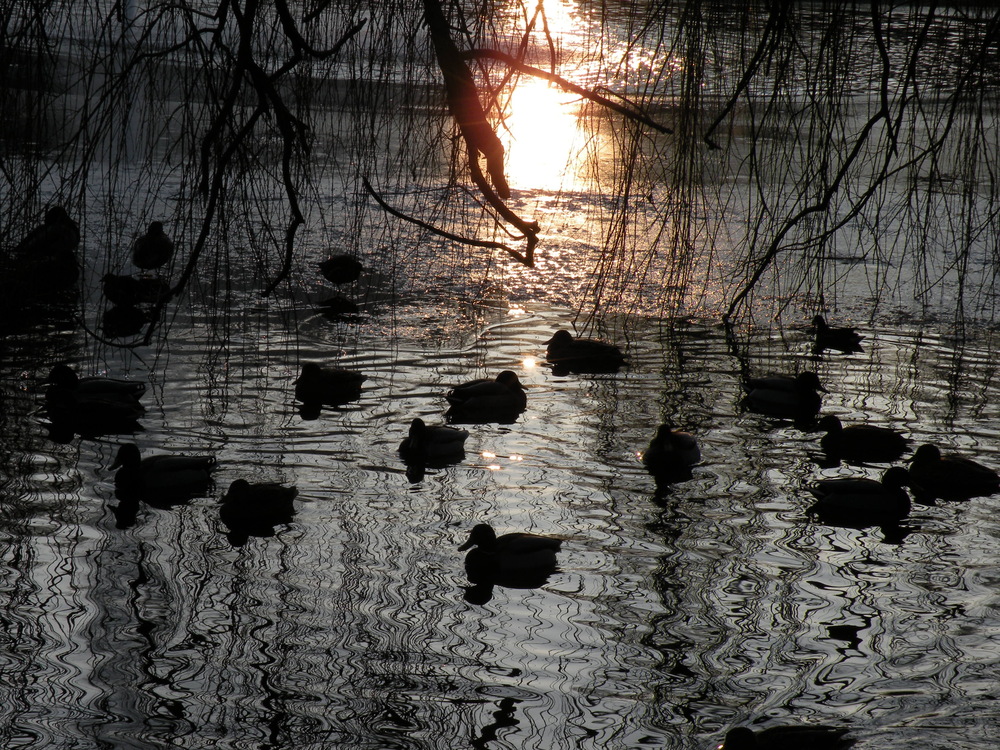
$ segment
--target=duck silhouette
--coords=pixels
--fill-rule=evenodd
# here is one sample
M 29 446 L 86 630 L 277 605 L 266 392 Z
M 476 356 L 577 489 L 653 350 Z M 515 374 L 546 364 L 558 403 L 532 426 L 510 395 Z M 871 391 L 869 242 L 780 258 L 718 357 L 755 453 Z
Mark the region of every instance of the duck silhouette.
M 820 353 L 828 348 L 849 354 L 862 351 L 861 342 L 864 337 L 858 333 L 855 328 L 847 327 L 831 327 L 822 315 L 817 314 L 812 321 L 815 333 L 814 351 Z
M 937 446 L 932 444 L 924 444 L 917 448 L 910 462 L 909 471 L 911 485 L 918 497 L 937 498 L 948 500 L 961 500 L 973 497 L 991 495 L 1000 491 L 1000 475 L 994 470 L 969 458 L 953 455 L 943 456 Z
M 818 421 L 817 426 L 827 432 L 820 440 L 821 447 L 830 459 L 852 462 L 886 463 L 898 460 L 908 448 L 909 439 L 892 429 L 875 425 L 859 424 L 844 426 L 836 415 L 825 415 Z
M 346 254 L 334 254 L 318 265 L 322 276 L 332 283 L 338 285 L 354 282 L 359 278 L 365 267 L 354 257 Z
M 691 478 L 691 468 L 701 460 L 700 448 L 696 438 L 688 432 L 673 429 L 672 425 L 666 423 L 659 426 L 656 433 L 649 443 L 642 456 L 642 463 L 658 483 L 665 482 L 683 481 Z
M 547 361 L 553 365 L 554 374 L 577 373 L 609 373 L 618 371 L 625 362 L 625 358 L 618 346 L 611 343 L 591 338 L 576 338 L 567 330 L 559 330 L 546 342 L 547 348 Z
M 909 472 L 904 468 L 898 466 L 887 469 L 880 480 L 865 478 L 841 478 L 818 480 L 807 488 L 817 501 L 808 510 L 809 515 L 831 525 L 861 528 L 896 524 L 908 515 L 911 508 L 911 501 L 904 487 L 910 484 Z
M 776 375 L 746 379 L 743 384 L 746 394 L 743 400 L 744 406 L 752 411 L 769 416 L 800 421 L 812 420 L 821 408 L 822 400 L 820 393 L 828 392 L 821 384 L 815 372 L 805 371 L 794 376 Z
M 526 407 L 526 393 L 515 372 L 506 370 L 499 373 L 494 380 L 486 379 L 476 379 L 453 387 L 446 395 L 446 399 L 450 405 L 447 415 L 454 422 L 477 423 L 486 422 L 513 423 Z
M 164 454 L 142 457 L 137 445 L 129 443 L 121 445 L 111 469 L 117 469 L 115 484 L 120 495 L 149 495 L 153 496 L 194 495 L 207 490 L 211 480 L 211 473 L 217 464 L 213 456 Z
M 549 575 L 556 570 L 556 553 L 561 549 L 562 538 L 522 532 L 509 533 L 498 536 L 489 524 L 481 523 L 474 526 L 467 541 L 459 547 L 459 551 L 469 550 L 464 563 L 471 580 L 496 579 L 500 577 L 536 577 Z
M 722 744 L 718 746 L 718 750 L 843 750 L 853 745 L 853 740 L 844 737 L 850 730 L 845 728 L 817 725 L 801 725 L 797 726 L 775 726 L 755 732 L 747 727 L 736 727 L 728 731 Z
M 159 221 L 153 221 L 149 225 L 146 233 L 135 240 L 132 246 L 132 258 L 135 266 L 144 270 L 153 270 L 161 267 L 167 263 L 173 255 L 174 245 L 164 231 L 163 223 Z
M 410 425 L 407 437 L 400 443 L 399 450 L 402 459 L 408 463 L 415 463 L 428 465 L 449 463 L 462 460 L 465 453 L 464 444 L 469 435 L 468 431 L 448 426 L 429 426 L 420 418 L 414 418 Z
M 276 526 L 290 523 L 295 513 L 293 501 L 298 494 L 297 488 L 274 483 L 251 483 L 241 478 L 233 481 L 221 501 L 220 518 L 229 530 L 228 539 L 235 546 L 242 546 L 251 537 L 274 537 Z
M 361 398 L 362 385 L 366 378 L 362 373 L 349 369 L 336 367 L 325 368 L 315 363 L 305 363 L 302 368 L 300 376 L 295 380 L 295 398 L 309 408 L 317 409 L 322 406 L 338 406 Z

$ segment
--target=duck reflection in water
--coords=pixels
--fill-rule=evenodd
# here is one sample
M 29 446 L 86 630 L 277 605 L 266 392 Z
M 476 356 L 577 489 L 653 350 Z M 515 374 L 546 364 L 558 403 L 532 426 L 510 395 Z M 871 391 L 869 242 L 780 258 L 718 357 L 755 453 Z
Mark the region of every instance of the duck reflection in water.
M 717 746 L 718 750 L 844 750 L 854 744 L 854 740 L 844 736 L 851 730 L 845 728 L 817 725 L 801 725 L 797 726 L 775 726 L 755 732 L 747 727 L 737 727 L 728 731 L 722 744 Z
M 243 546 L 251 536 L 263 538 L 275 536 L 275 526 L 290 524 L 295 514 L 293 502 L 298 493 L 297 488 L 282 485 L 278 483 L 251 483 L 244 479 L 235 479 L 221 500 L 220 518 L 229 531 L 227 538 L 234 547 Z
M 563 540 L 558 537 L 519 532 L 505 534 L 498 537 L 489 524 L 477 524 L 472 530 L 468 540 L 459 547 L 459 551 L 469 550 L 465 559 L 465 568 L 469 581 L 475 585 L 465 589 L 464 599 L 470 603 L 482 605 L 491 599 L 494 586 L 519 589 L 533 589 L 543 586 L 557 570 L 556 554 L 560 549 Z

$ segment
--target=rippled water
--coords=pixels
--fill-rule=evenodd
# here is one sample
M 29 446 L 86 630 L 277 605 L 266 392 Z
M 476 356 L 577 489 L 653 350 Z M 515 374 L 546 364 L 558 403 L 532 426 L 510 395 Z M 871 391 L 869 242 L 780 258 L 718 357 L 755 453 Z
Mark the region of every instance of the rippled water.
M 1 735 L 5 747 L 477 747 L 558 748 L 709 747 L 731 725 L 759 720 L 820 721 L 853 726 L 861 747 L 987 747 L 996 727 L 998 496 L 915 508 L 902 543 L 888 543 L 878 529 L 832 529 L 806 520 L 804 483 L 819 476 L 879 473 L 879 467 L 819 468 L 818 434 L 740 411 L 739 375 L 815 368 L 829 391 L 823 411 L 900 428 L 919 442 L 932 441 L 1000 466 L 994 356 L 991 339 L 958 342 L 942 332 L 889 324 L 870 330 L 863 354 L 814 356 L 805 329 L 767 330 L 728 341 L 722 328 L 703 321 L 619 320 L 601 332 L 624 343 L 631 363 L 617 375 L 559 377 L 525 358 L 544 358 L 544 339 L 571 320 L 567 312 L 537 304 L 454 309 L 428 300 L 375 314 L 360 324 L 334 323 L 300 308 L 255 304 L 229 316 L 229 337 L 213 342 L 201 313 L 174 323 L 162 348 L 125 352 L 95 345 L 81 333 L 8 335 L 4 376 L 4 640 L 0 648 Z M 145 430 L 134 437 L 144 452 L 208 452 L 220 461 L 213 492 L 174 508 L 141 504 L 132 519 L 121 513 L 110 469 L 121 436 L 52 443 L 39 416 L 39 383 L 59 358 L 85 370 L 147 381 Z M 465 461 L 410 480 L 396 450 L 413 415 L 440 423 L 449 384 L 514 368 L 528 387 L 529 408 L 513 425 L 472 425 Z M 537 590 L 494 587 L 486 603 L 469 603 L 459 544 L 477 523 L 566 536 L 558 573 Z M 294 523 L 234 548 L 219 519 L 218 498 L 237 476 L 299 487 Z M 303 361 L 335 362 L 363 370 L 368 378 L 361 401 L 304 420 L 292 395 L 292 383 Z M 666 417 L 701 437 L 704 459 L 690 480 L 659 494 L 636 455 Z

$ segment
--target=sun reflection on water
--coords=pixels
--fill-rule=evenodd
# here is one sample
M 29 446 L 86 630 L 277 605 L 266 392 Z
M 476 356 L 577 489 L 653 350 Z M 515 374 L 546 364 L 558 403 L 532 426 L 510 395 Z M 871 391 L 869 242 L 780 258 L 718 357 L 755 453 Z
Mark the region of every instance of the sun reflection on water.
M 523 190 L 573 188 L 578 181 L 577 174 L 581 165 L 579 154 L 583 141 L 578 112 L 579 97 L 545 81 L 532 78 L 523 78 L 512 92 L 509 104 L 509 113 L 499 134 L 506 150 L 508 180 L 512 186 Z

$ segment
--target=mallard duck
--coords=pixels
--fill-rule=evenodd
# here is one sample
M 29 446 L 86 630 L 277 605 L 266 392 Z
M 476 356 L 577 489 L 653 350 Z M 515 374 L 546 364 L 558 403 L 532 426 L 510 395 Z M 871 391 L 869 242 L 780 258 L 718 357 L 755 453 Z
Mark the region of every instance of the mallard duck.
M 556 565 L 556 553 L 560 550 L 562 538 L 520 532 L 505 534 L 497 537 L 493 528 L 488 524 L 480 523 L 473 528 L 467 541 L 459 547 L 459 551 L 469 550 L 465 560 L 465 565 L 474 581 L 484 575 L 510 576 L 515 575 L 533 576 L 552 572 Z
M 826 349 L 834 349 L 846 353 L 862 352 L 860 343 L 863 338 L 853 327 L 833 327 L 829 326 L 823 316 L 817 314 L 812 321 L 815 331 L 815 351 L 820 352 Z
M 804 371 L 795 376 L 777 375 L 747 379 L 743 385 L 747 393 L 743 401 L 744 405 L 752 411 L 775 417 L 800 420 L 813 418 L 821 408 L 821 397 L 818 392 L 827 393 L 826 389 L 821 385 L 817 375 L 810 371 Z
M 624 364 L 625 358 L 618 346 L 604 341 L 588 338 L 574 338 L 568 330 L 559 330 L 546 342 L 547 348 L 547 361 L 552 364 L 555 370 L 589 373 L 615 372 Z
M 211 456 L 167 455 L 156 455 L 143 458 L 137 445 L 131 443 L 121 445 L 111 469 L 118 469 L 115 478 L 116 487 L 121 491 L 148 492 L 161 494 L 170 493 L 196 492 L 206 488 L 210 481 L 212 472 L 216 464 L 216 459 Z
M 942 456 L 938 447 L 932 444 L 924 444 L 917 448 L 910 462 L 909 473 L 913 489 L 920 495 L 946 499 L 965 499 L 977 496 L 990 495 L 1000 491 L 1000 475 L 994 470 L 971 459 L 954 455 Z
M 809 486 L 808 490 L 816 499 L 808 514 L 817 516 L 821 520 L 835 525 L 860 526 L 891 524 L 907 516 L 911 507 L 910 498 L 904 488 L 910 484 L 909 474 L 905 468 L 896 466 L 887 469 L 880 480 L 865 478 L 843 478 L 819 480 Z
M 336 406 L 356 400 L 361 396 L 362 384 L 366 378 L 361 372 L 343 368 L 324 368 L 315 363 L 305 363 L 300 375 L 295 382 L 295 398 L 304 404 L 312 406 L 327 405 Z
M 404 460 L 408 462 L 430 463 L 460 460 L 464 457 L 464 444 L 469 435 L 468 431 L 448 426 L 427 426 L 421 418 L 414 418 L 411 423 L 407 437 L 400 444 L 399 451 Z
M 50 437 L 57 442 L 66 442 L 77 434 L 87 438 L 119 434 L 132 434 L 144 430 L 138 421 L 146 411 L 141 403 L 128 393 L 83 393 L 76 391 L 57 388 L 47 391 L 45 413 L 51 422 Z
M 169 299 L 171 292 L 169 283 L 164 279 L 157 277 L 142 277 L 138 278 L 128 275 L 119 275 L 108 273 L 102 279 L 102 287 L 105 297 L 114 305 L 119 305 L 125 307 L 132 307 L 142 304 L 156 304 Z
M 906 450 L 909 442 L 908 438 L 889 428 L 864 424 L 844 426 L 836 415 L 826 415 L 818 421 L 817 426 L 826 431 L 819 444 L 829 458 L 860 462 L 885 463 L 898 460 Z
M 724 742 L 718 746 L 718 750 L 842 750 L 853 744 L 853 740 L 844 737 L 850 730 L 845 728 L 817 725 L 803 725 L 799 726 L 775 726 L 756 732 L 746 727 L 737 727 L 728 731 Z
M 241 478 L 233 481 L 223 498 L 220 510 L 220 518 L 230 531 L 230 541 L 237 545 L 244 543 L 249 536 L 268 537 L 274 535 L 274 526 L 290 523 L 295 513 L 293 501 L 298 493 L 297 488 L 274 483 L 251 483 Z
M 485 379 L 478 379 L 455 386 L 446 395 L 446 399 L 450 405 L 448 415 L 457 421 L 488 422 L 496 421 L 500 422 L 513 421 L 526 407 L 526 394 L 523 386 L 514 371 L 506 370 L 499 373 L 495 380 Z
M 59 391 L 89 396 L 98 395 L 114 397 L 137 399 L 145 393 L 146 385 L 140 382 L 96 376 L 92 376 L 80 378 L 76 371 L 64 363 L 54 365 L 46 379 L 47 389 L 47 396 L 53 394 L 58 395 Z
M 43 223 L 33 229 L 13 248 L 12 253 L 15 258 L 61 256 L 73 253 L 80 241 L 79 227 L 62 206 L 53 206 L 47 209 Z
M 164 232 L 163 224 L 159 221 L 154 221 L 149 224 L 147 233 L 137 238 L 134 242 L 132 248 L 133 264 L 139 268 L 146 270 L 153 270 L 166 264 L 172 256 L 174 248 L 174 244 Z
M 360 276 L 363 270 L 363 265 L 354 257 L 344 254 L 335 254 L 319 264 L 320 273 L 329 281 L 334 284 L 344 284 L 356 281 Z
M 681 466 L 688 467 L 695 465 L 701 460 L 700 448 L 695 437 L 687 432 L 673 429 L 670 424 L 662 424 L 658 428 L 656 433 L 648 445 L 642 457 L 642 462 L 651 473 L 664 470 L 669 471 Z

